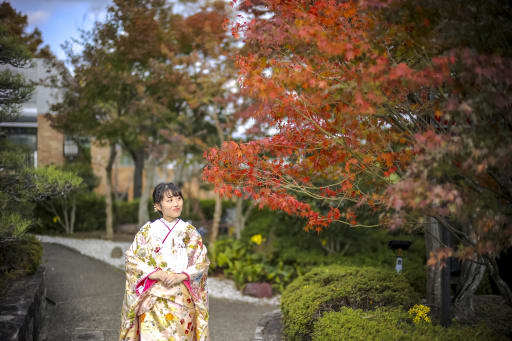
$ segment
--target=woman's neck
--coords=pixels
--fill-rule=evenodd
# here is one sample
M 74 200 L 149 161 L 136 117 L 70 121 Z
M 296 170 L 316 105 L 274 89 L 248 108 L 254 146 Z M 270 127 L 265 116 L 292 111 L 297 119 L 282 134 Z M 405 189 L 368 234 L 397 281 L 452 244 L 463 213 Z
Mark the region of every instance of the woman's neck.
M 163 220 L 168 224 L 173 224 L 177 222 L 180 218 L 179 217 L 177 218 L 170 218 L 162 217 Z

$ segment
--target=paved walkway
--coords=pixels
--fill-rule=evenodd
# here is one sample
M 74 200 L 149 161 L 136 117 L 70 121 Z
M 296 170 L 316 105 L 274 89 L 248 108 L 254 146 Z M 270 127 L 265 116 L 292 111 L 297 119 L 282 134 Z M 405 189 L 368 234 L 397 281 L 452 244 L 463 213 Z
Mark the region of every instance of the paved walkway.
M 48 313 L 46 327 L 43 333 L 47 341 L 86 341 L 90 340 L 105 341 L 117 340 L 120 322 L 120 312 L 125 284 L 123 272 L 111 266 L 104 263 L 80 254 L 68 248 L 59 245 L 44 243 L 43 263 L 46 268 L 47 297 L 56 304 L 48 303 Z M 220 299 L 210 298 L 210 332 L 213 341 L 248 341 L 253 340 L 256 323 L 265 312 L 273 311 L 275 306 L 256 305 Z

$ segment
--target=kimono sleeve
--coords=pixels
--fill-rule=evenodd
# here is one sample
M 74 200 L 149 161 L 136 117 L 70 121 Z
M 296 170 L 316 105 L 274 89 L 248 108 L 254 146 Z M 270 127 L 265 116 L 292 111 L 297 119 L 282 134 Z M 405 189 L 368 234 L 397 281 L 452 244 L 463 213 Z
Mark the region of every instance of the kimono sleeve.
M 203 243 L 200 235 L 193 226 L 189 225 L 186 232 L 185 242 L 187 250 L 188 258 L 188 266 L 183 272 L 188 278 L 189 282 L 197 282 L 204 278 L 206 278 L 209 266 L 209 260 L 207 256 L 207 250 Z
M 154 282 L 147 277 L 160 268 L 157 268 L 150 242 L 149 232 L 150 224 L 148 223 L 137 233 L 132 244 L 125 254 L 126 286 L 121 315 L 121 325 L 120 340 L 132 340 L 137 329 L 136 317 L 139 306 L 144 297 L 147 290 Z
M 187 275 L 188 279 L 184 281 L 185 286 L 187 287 L 195 303 L 196 319 L 196 341 L 203 341 L 210 340 L 209 336 L 208 319 L 209 321 L 208 302 L 207 275 L 208 274 L 209 262 L 207 255 L 207 250 L 202 242 L 201 237 L 194 227 L 190 225 L 187 228 L 184 241 L 187 248 L 188 260 L 188 265 L 183 273 Z
M 127 289 L 132 289 L 138 296 L 146 289 L 145 282 L 152 281 L 147 277 L 161 268 L 158 268 L 156 262 L 149 238 L 149 230 L 150 224 L 148 223 L 136 235 L 132 244 L 125 254 L 125 267 L 127 284 L 131 285 Z

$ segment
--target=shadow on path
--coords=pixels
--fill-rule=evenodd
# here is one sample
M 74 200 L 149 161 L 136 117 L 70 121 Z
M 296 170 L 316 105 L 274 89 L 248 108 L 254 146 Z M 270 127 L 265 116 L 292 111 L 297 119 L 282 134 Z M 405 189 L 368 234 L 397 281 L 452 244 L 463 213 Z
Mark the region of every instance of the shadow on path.
M 80 254 L 70 249 L 60 245 L 44 243 L 43 263 L 46 268 L 46 275 L 47 297 L 56 304 L 49 303 L 44 335 L 48 341 L 86 341 L 90 340 L 105 341 L 117 340 L 120 322 L 120 311 L 124 292 L 125 278 L 122 271 L 104 263 Z M 253 340 L 257 322 L 265 312 L 273 311 L 276 306 L 255 305 L 247 303 L 210 298 L 210 333 L 213 341 L 248 341 Z

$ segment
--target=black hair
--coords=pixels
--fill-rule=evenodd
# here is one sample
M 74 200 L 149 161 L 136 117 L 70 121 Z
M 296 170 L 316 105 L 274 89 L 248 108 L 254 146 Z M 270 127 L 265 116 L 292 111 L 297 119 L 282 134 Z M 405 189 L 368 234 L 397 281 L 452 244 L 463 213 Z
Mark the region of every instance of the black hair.
M 155 187 L 153 191 L 153 202 L 154 204 L 159 203 L 164 199 L 164 195 L 168 192 L 172 193 L 173 196 L 178 196 L 182 198 L 183 200 L 183 196 L 181 190 L 178 186 L 171 182 L 167 182 L 169 183 L 161 183 L 156 186 Z

